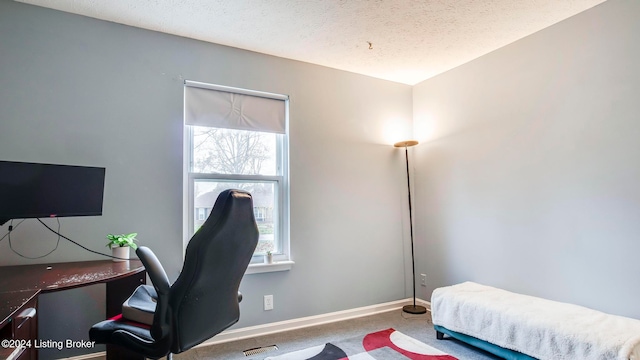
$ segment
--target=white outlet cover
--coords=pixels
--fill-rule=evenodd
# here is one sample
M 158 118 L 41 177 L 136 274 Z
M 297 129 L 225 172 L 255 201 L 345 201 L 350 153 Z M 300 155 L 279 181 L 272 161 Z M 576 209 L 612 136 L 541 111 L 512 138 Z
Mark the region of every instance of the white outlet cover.
M 273 295 L 265 295 L 264 298 L 264 311 L 273 310 Z

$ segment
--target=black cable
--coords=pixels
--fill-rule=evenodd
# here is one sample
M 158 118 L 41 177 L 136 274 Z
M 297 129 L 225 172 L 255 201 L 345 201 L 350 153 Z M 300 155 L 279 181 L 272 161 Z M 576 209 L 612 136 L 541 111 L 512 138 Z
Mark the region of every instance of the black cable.
M 11 231 L 17 229 L 20 224 L 26 220 L 24 219 L 22 219 L 19 223 L 14 226 L 13 226 L 11 222 L 8 228 L 8 232 L 1 238 L 0 237 L 0 242 L 6 238 L 6 237 L 10 235 Z
M 23 258 L 34 260 L 32 259 L 39 259 L 47 256 L 54 252 L 58 247 L 60 242 L 60 234 L 58 234 L 58 238 L 55 246 L 52 250 L 45 254 L 40 256 L 34 257 L 27 256 L 19 253 L 18 251 L 13 248 L 11 240 L 11 232 L 15 229 L 12 224 L 13 220 L 12 219 L 9 227 L 11 228 L 11 229 L 8 234 L 8 239 L 10 248 L 14 253 Z M 60 230 L 60 222 L 58 218 L 56 218 L 58 223 L 58 233 Z
M 46 256 L 50 254 L 57 249 L 59 244 L 60 238 L 67 240 L 80 247 L 90 252 L 107 257 L 116 259 L 125 260 L 130 260 L 126 258 L 121 258 L 106 254 L 102 253 L 89 249 L 61 234 L 60 231 L 60 223 L 59 218 L 56 218 L 58 223 L 58 232 L 52 229 L 38 218 L 37 220 L 44 226 L 49 230 L 55 234 L 58 235 L 58 239 L 55 248 L 46 254 L 41 256 L 35 257 L 29 257 L 19 253 L 13 248 L 11 240 L 11 232 L 16 230 L 26 219 L 21 219 L 20 222 L 13 226 L 13 220 L 11 220 L 8 231 L 5 235 L 0 238 L 0 242 L 7 238 L 9 242 L 11 250 L 19 256 L 29 259 L 38 259 Z
M 86 247 L 67 237 L 52 229 L 38 218 L 37 220 L 44 226 L 49 230 L 54 233 L 66 240 L 80 247 L 85 250 L 90 252 L 96 254 L 111 258 L 123 260 L 128 260 L 130 259 L 117 257 L 92 250 Z

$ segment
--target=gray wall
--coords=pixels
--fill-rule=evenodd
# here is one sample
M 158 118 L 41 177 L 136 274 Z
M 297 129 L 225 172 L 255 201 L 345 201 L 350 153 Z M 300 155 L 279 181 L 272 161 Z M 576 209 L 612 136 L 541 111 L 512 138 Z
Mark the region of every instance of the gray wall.
M 290 95 L 291 252 L 296 264 L 290 272 L 247 275 L 240 288 L 244 295 L 238 328 L 397 300 L 408 296 L 406 235 L 403 154 L 389 144 L 384 131 L 393 123 L 409 129 L 412 119 L 412 87 L 308 64 L 153 32 L 5 0 L 0 0 L 0 159 L 102 166 L 107 169 L 103 217 L 62 218 L 62 233 L 95 250 L 104 251 L 106 233 L 138 231 L 140 242 L 154 249 L 171 277 L 176 278 L 182 263 L 182 134 L 183 79 L 199 81 Z M 55 246 L 56 237 L 42 229 L 35 220 L 27 220 L 12 235 L 14 247 L 33 257 Z M 7 239 L 0 243 L 0 265 L 86 260 L 99 258 L 63 241 L 53 254 L 41 260 L 24 260 L 10 251 Z M 95 314 L 73 314 L 69 318 L 80 318 L 71 330 L 57 331 L 53 316 L 41 315 L 41 334 L 44 338 L 85 336 Z M 45 307 L 52 308 L 64 302 L 65 292 L 44 296 Z M 275 310 L 262 311 L 262 296 L 273 293 Z M 86 299 L 93 302 L 98 297 L 93 289 L 87 290 Z
M 610 0 L 585 12 L 418 85 L 414 89 L 414 117 L 416 134 L 425 142 L 416 151 L 416 177 L 419 271 L 429 274 L 429 286 L 423 295 L 428 298 L 434 287 L 470 280 L 551 299 L 576 303 L 616 314 L 640 318 L 638 275 L 640 271 L 640 129 L 640 68 L 640 41 L 640 2 L 633 0 Z

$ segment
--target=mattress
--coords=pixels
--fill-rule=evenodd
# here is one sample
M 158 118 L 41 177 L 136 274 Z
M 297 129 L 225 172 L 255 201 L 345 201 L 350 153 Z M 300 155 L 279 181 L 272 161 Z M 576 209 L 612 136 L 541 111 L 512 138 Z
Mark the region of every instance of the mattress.
M 491 343 L 501 347 L 519 352 L 538 359 L 570 359 L 593 360 L 613 359 L 620 360 L 640 360 L 640 320 L 608 314 L 576 305 L 558 302 L 515 293 L 471 282 L 434 289 L 431 300 L 432 318 L 435 325 Z

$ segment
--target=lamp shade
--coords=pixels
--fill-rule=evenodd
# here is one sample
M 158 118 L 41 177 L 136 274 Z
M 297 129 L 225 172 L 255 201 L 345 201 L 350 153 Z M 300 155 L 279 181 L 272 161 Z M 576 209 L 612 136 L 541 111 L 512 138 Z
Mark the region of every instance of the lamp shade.
M 417 145 L 419 142 L 415 140 L 404 140 L 406 141 L 401 141 L 394 144 L 394 147 L 409 147 Z

